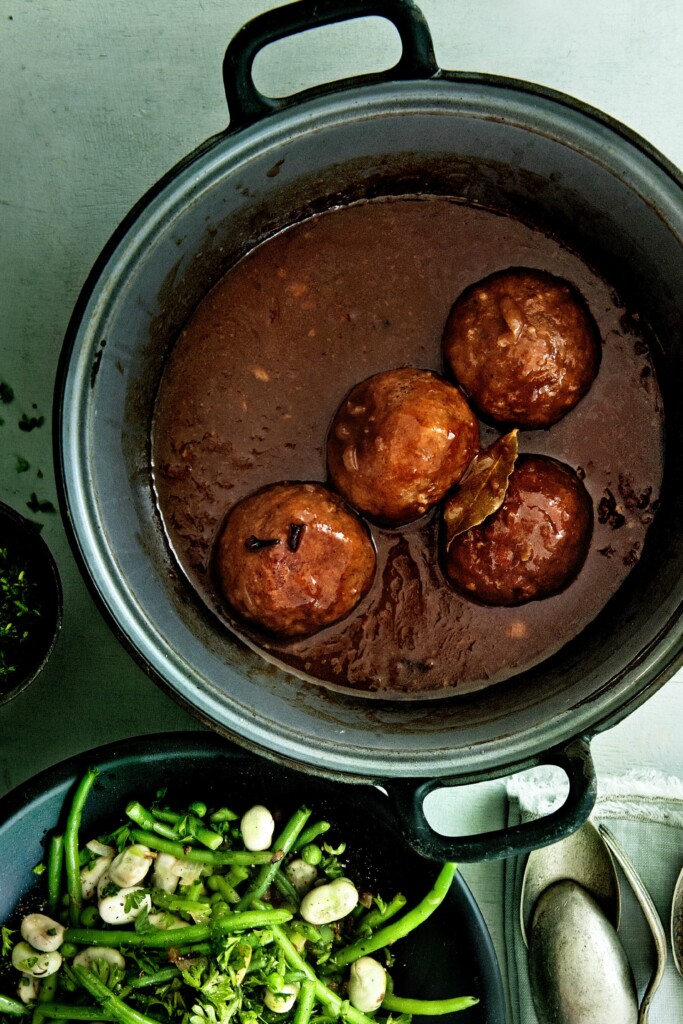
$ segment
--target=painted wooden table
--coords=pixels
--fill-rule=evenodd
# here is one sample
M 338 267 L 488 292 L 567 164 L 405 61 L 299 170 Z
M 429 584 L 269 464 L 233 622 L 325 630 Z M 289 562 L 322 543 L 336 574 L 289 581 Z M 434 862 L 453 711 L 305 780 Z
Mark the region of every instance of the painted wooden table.
M 22 510 L 33 495 L 56 506 L 50 428 L 52 387 L 62 338 L 77 294 L 101 247 L 125 213 L 156 179 L 199 143 L 227 125 L 227 115 L 220 71 L 225 44 L 244 21 L 277 5 L 269 0 L 36 0 L 4 0 L 0 7 L 0 76 L 2 123 L 0 134 L 0 376 L 14 387 L 15 401 L 0 410 L 0 497 Z M 676 164 L 683 167 L 683 6 L 676 0 L 575 0 L 571 3 L 513 0 L 420 0 L 433 33 L 437 58 L 443 67 L 492 72 L 537 82 L 562 90 L 604 110 L 644 136 Z M 67 755 L 112 740 L 148 732 L 203 728 L 149 681 L 120 647 L 100 617 L 73 561 L 58 512 L 43 512 L 44 534 L 58 561 L 65 592 L 64 630 L 48 667 L 30 689 L 0 712 L 0 793 Z M 286 94 L 331 78 L 391 65 L 399 54 L 395 31 L 375 18 L 281 42 L 259 56 L 255 70 L 258 85 L 271 95 Z M 593 748 L 598 771 L 620 771 L 629 766 L 655 767 L 683 777 L 683 674 L 679 674 L 627 720 L 596 739 Z M 452 792 L 431 800 L 429 814 L 445 831 L 496 825 L 506 810 L 501 783 L 472 795 Z M 502 873 L 500 865 L 468 865 L 462 869 L 478 900 L 502 958 Z M 30 433 L 17 429 L 22 413 L 46 420 Z

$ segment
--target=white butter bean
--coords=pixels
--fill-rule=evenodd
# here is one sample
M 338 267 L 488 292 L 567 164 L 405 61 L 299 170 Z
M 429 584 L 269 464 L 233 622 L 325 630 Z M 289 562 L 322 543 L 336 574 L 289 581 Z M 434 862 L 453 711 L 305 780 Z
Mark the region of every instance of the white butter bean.
M 17 969 L 36 978 L 43 978 L 55 973 L 60 969 L 62 958 L 58 951 L 46 952 L 39 952 L 34 949 L 27 942 L 23 941 L 16 944 L 12 951 L 12 964 Z
M 80 950 L 73 960 L 73 965 L 90 968 L 95 960 L 101 960 L 111 965 L 124 969 L 126 965 L 125 959 L 118 949 L 112 947 L 100 946 L 91 946 Z
M 246 812 L 241 819 L 240 828 L 245 847 L 251 851 L 260 851 L 267 850 L 271 845 L 274 829 L 274 820 L 270 811 L 264 805 L 255 805 Z
M 146 893 L 138 905 L 127 910 L 125 909 L 126 899 L 130 894 L 140 891 L 142 886 L 133 886 L 120 889 L 118 893 L 102 898 L 99 902 L 99 913 L 103 921 L 109 924 L 117 924 L 121 925 L 132 923 L 140 914 L 144 908 L 151 909 L 151 897 Z
M 269 1009 L 277 1013 L 286 1013 L 293 1007 L 298 995 L 300 987 L 298 983 L 292 984 L 284 984 L 282 989 L 277 993 L 266 990 L 264 996 L 264 1002 Z
M 348 987 L 349 1000 L 352 1006 L 366 1014 L 379 1008 L 386 994 L 386 973 L 382 965 L 372 957 L 366 956 L 358 959 L 351 966 Z
M 90 900 L 94 897 L 97 890 L 98 884 L 107 871 L 113 860 L 113 856 L 98 856 L 96 860 L 89 866 L 81 870 L 80 874 L 83 897 L 86 901 Z
M 27 1004 L 35 1001 L 38 997 L 41 984 L 40 980 L 27 973 L 23 973 L 17 987 L 17 993 L 22 1003 Z
M 128 887 L 140 884 L 145 877 L 154 858 L 154 854 L 147 846 L 140 844 L 134 844 L 124 850 L 115 857 L 109 869 L 110 880 L 121 887 Z
M 199 862 L 185 861 L 178 858 L 175 868 L 175 870 L 182 884 L 186 886 L 191 884 L 200 878 L 205 871 L 205 865 Z
M 300 896 L 306 894 L 313 886 L 317 878 L 318 873 L 316 867 L 299 858 L 292 861 L 286 866 L 285 871 L 287 878 Z
M 340 877 L 331 882 L 313 889 L 304 896 L 300 908 L 300 914 L 303 919 L 314 925 L 320 925 L 334 922 L 346 916 L 354 909 L 358 902 L 358 893 L 354 885 L 348 878 Z
M 51 952 L 57 950 L 63 942 L 65 928 L 60 923 L 41 913 L 33 913 L 24 917 L 20 926 L 21 935 L 33 948 L 42 952 Z
M 109 886 L 114 884 L 111 879 L 107 869 L 100 877 L 97 883 L 97 893 L 98 899 L 103 899 L 104 890 Z
M 179 860 L 173 855 L 165 853 L 160 853 L 156 857 L 152 874 L 152 883 L 155 888 L 162 889 L 170 894 L 174 893 L 179 883 L 180 877 L 176 869 Z

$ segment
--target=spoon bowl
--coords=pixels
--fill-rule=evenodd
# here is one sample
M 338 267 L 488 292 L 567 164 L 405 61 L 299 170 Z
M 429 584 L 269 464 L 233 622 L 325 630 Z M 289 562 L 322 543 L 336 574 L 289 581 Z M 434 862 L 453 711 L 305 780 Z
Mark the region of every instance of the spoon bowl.
M 613 859 L 596 826 L 589 820 L 570 836 L 557 843 L 532 851 L 527 860 L 523 877 L 520 904 L 520 925 L 524 942 L 528 945 L 528 931 L 536 903 L 543 892 L 555 882 L 568 879 L 577 883 L 593 897 L 615 930 L 619 927 L 621 904 L 619 883 Z
M 638 1024 L 638 999 L 633 975 L 625 952 L 614 927 L 592 895 L 571 879 L 552 883 L 539 897 L 532 915 L 529 932 L 529 973 L 532 996 L 539 1024 Z

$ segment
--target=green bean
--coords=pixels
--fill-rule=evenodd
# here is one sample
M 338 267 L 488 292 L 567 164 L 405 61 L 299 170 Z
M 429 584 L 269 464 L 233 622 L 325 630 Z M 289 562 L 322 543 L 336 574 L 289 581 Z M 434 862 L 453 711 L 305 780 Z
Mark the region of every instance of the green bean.
M 153 889 L 151 895 L 152 903 L 156 906 L 163 910 L 186 913 L 192 916 L 197 915 L 207 916 L 210 911 L 210 905 L 206 902 L 193 899 L 187 896 L 172 894 L 160 889 Z
M 97 1020 L 112 1021 L 118 1019 L 111 1013 L 106 1010 L 82 1005 L 69 1005 L 49 1002 L 42 1004 L 36 1009 L 41 1018 L 71 1020 Z
M 103 1010 L 111 1015 L 109 1019 L 118 1021 L 122 1024 L 157 1024 L 152 1019 L 128 1006 L 124 1001 L 113 995 L 104 983 L 92 972 L 81 966 L 74 966 L 72 970 L 79 983 L 99 1002 Z
M 274 856 L 272 852 L 266 851 L 222 851 L 202 850 L 194 848 L 181 842 L 163 839 L 151 832 L 135 829 L 131 829 L 131 835 L 135 840 L 159 852 L 168 853 L 179 859 L 213 865 L 262 865 L 269 864 Z
M 249 872 L 245 866 L 237 864 L 234 864 L 230 869 L 226 877 L 228 882 L 235 888 L 244 881 L 249 878 Z
M 30 1007 L 15 999 L 0 994 L 0 1012 L 15 1016 L 22 1016 L 28 1014 L 30 1011 Z
M 58 986 L 58 977 L 57 972 L 44 978 L 41 982 L 39 990 L 38 999 L 38 1003 L 52 1002 L 56 993 Z
M 294 907 L 298 907 L 300 903 L 300 897 L 296 890 L 285 874 L 281 872 L 277 872 L 273 878 L 273 882 L 279 891 Z
M 321 821 L 309 826 L 306 830 L 302 831 L 297 840 L 292 848 L 293 852 L 297 852 L 307 845 L 313 842 L 319 836 L 327 832 L 331 828 L 331 824 L 327 821 Z
M 386 996 L 381 1005 L 385 1009 L 391 1012 L 419 1015 L 441 1015 L 461 1011 L 477 1004 L 480 1000 L 475 997 L 467 996 L 436 1000 L 425 1000 L 399 997 L 392 994 Z
M 175 826 L 182 824 L 184 831 L 180 832 L 175 828 L 175 838 L 183 838 L 191 836 L 210 849 L 215 850 L 222 844 L 223 838 L 221 834 L 207 828 L 199 818 L 191 814 L 185 814 L 169 810 L 157 810 L 153 812 L 156 819 L 170 823 Z
M 394 916 L 403 909 L 407 902 L 406 897 L 401 894 L 397 894 L 385 907 L 381 912 L 378 908 L 372 910 L 359 921 L 357 930 L 360 932 L 371 931 L 383 924 Z
M 207 886 L 211 891 L 220 895 L 228 903 L 238 903 L 240 896 L 224 875 L 212 874 L 206 881 Z
M 276 841 L 272 844 L 272 848 L 275 852 L 271 856 L 271 863 L 262 867 L 253 882 L 241 897 L 235 909 L 242 910 L 248 907 L 253 899 L 260 899 L 278 871 L 283 858 L 292 848 L 311 814 L 311 810 L 303 805 L 294 813 L 285 826 Z
M 79 848 L 79 832 L 84 805 L 92 787 L 99 773 L 98 768 L 91 768 L 81 780 L 76 790 L 68 816 L 64 833 L 64 853 L 69 901 L 69 917 L 71 925 L 77 925 L 80 913 L 82 900 L 82 887 L 80 875 Z
M 305 862 L 311 866 L 318 866 L 322 860 L 322 852 L 319 846 L 309 843 L 301 848 L 301 857 Z
M 207 939 L 255 928 L 265 927 L 286 922 L 292 919 L 292 914 L 285 910 L 259 910 L 228 914 L 208 924 L 192 925 L 183 928 L 157 929 L 141 932 L 111 929 L 107 930 L 68 928 L 65 933 L 65 940 L 79 945 L 144 947 L 151 948 L 165 948 L 197 942 L 201 942 Z
M 49 846 L 47 884 L 48 888 L 47 909 L 49 914 L 53 915 L 58 911 L 61 897 L 61 885 L 64 857 L 64 841 L 62 835 L 56 835 L 51 837 Z
M 446 897 L 458 866 L 451 862 L 446 862 L 441 869 L 432 888 L 420 902 L 400 919 L 338 951 L 332 958 L 334 963 L 339 966 L 347 965 L 364 956 L 392 943 L 405 936 L 430 917 Z
M 157 820 L 152 813 L 137 801 L 130 801 L 125 810 L 128 817 L 134 822 L 142 828 L 156 833 L 169 840 L 176 841 L 178 837 L 173 828 Z
M 307 976 L 302 982 L 298 998 L 293 1024 L 308 1024 L 310 1019 L 316 996 L 316 989 L 314 981 Z
M 175 966 L 171 966 L 159 970 L 154 973 L 132 979 L 127 982 L 127 988 L 140 988 L 156 984 L 161 984 L 170 981 L 179 976 L 179 969 Z

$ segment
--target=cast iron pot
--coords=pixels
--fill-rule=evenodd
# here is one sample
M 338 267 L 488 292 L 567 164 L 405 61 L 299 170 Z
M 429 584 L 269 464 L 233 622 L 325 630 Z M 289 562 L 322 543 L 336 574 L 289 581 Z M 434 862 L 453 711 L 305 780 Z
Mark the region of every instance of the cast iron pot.
M 244 27 L 228 46 L 223 72 L 232 124 L 173 169 L 132 211 L 106 247 L 84 288 L 68 330 L 57 387 L 57 452 L 63 509 L 77 557 L 112 627 L 150 674 L 210 726 L 271 758 L 351 782 L 383 780 L 404 815 L 404 828 L 415 848 L 431 858 L 472 859 L 503 856 L 556 840 L 587 818 L 596 794 L 589 737 L 620 720 L 656 690 L 681 664 L 682 632 L 681 460 L 670 457 L 683 438 L 682 405 L 671 398 L 681 391 L 683 316 L 683 180 L 679 172 L 640 138 L 599 112 L 547 89 L 508 79 L 438 70 L 426 22 L 412 0 L 305 0 L 262 16 Z M 454 195 L 531 220 L 583 254 L 653 327 L 663 346 L 655 355 L 666 404 L 667 460 L 661 507 L 649 532 L 642 558 L 621 588 L 587 630 L 540 666 L 470 697 L 405 703 L 373 700 L 339 693 L 294 677 L 218 625 L 178 576 L 155 507 L 150 472 L 150 428 L 156 389 L 169 347 L 192 309 L 227 268 L 266 235 L 314 211 L 361 197 L 414 191 Z M 402 58 L 392 70 L 274 100 L 257 92 L 250 72 L 255 55 L 267 43 L 300 30 L 361 15 L 382 15 L 395 24 L 403 43 Z M 432 832 L 423 813 L 424 796 L 433 788 L 497 777 L 541 763 L 560 764 L 570 778 L 565 806 L 544 820 L 502 832 L 448 840 Z
M 215 806 L 227 804 L 239 812 L 258 802 L 287 815 L 303 804 L 312 807 L 316 820 L 327 819 L 333 827 L 328 834 L 333 843 L 347 842 L 347 872 L 388 898 L 401 891 L 413 907 L 426 893 L 436 877 L 438 866 L 424 862 L 406 845 L 387 797 L 373 786 L 357 790 L 326 779 L 317 779 L 270 763 L 209 734 L 181 733 L 142 737 L 92 750 L 48 769 L 0 800 L 0 861 L 3 875 L 0 890 L 0 923 L 18 924 L 12 917 L 20 901 L 24 912 L 31 910 L 46 877 L 39 881 L 32 868 L 46 859 L 46 837 L 64 829 L 66 814 L 78 780 L 92 766 L 101 772 L 87 800 L 80 832 L 83 842 L 123 824 L 125 805 L 135 798 L 148 807 L 161 787 L 166 787 L 169 805 L 181 808 L 198 799 Z M 503 987 L 493 945 L 479 909 L 458 872 L 445 901 L 433 916 L 396 946 L 396 968 L 392 970 L 397 992 L 420 998 L 444 998 L 462 993 L 479 997 L 478 1006 L 439 1019 L 445 1024 L 506 1024 Z

